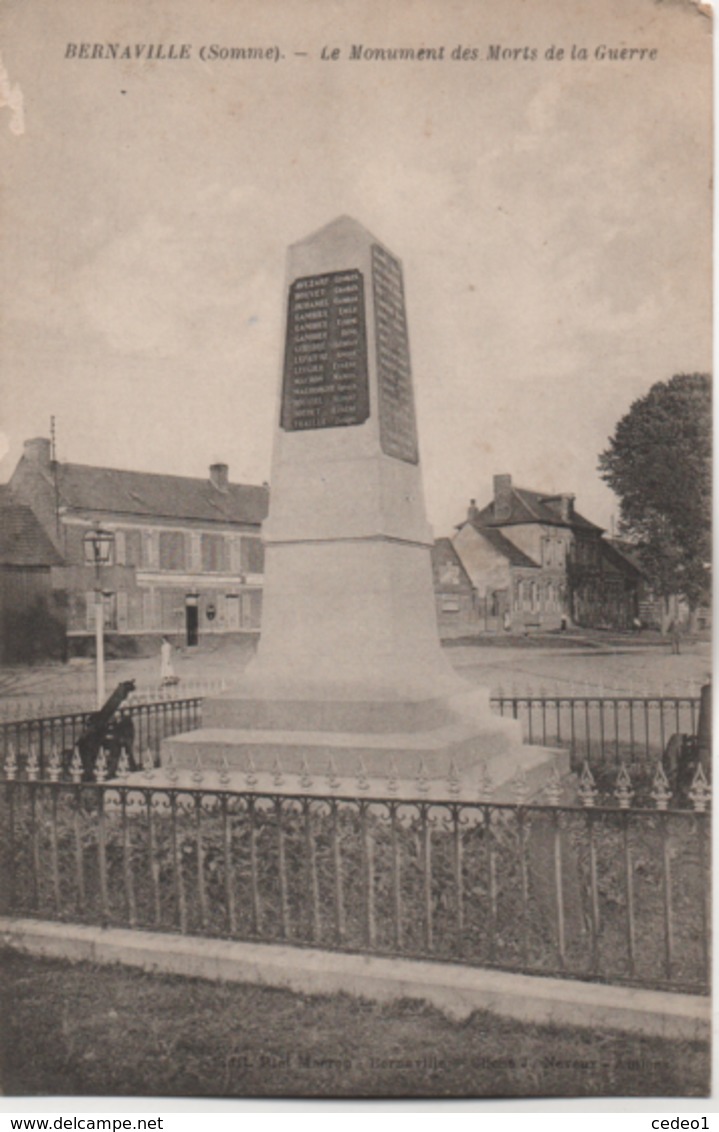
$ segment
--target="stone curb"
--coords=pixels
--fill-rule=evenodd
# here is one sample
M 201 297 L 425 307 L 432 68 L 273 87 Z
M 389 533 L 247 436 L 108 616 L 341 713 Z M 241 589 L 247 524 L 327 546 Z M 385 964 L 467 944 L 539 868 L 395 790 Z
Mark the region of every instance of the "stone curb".
M 425 1001 L 457 1021 L 483 1010 L 532 1024 L 610 1029 L 670 1039 L 706 1040 L 710 1039 L 711 1001 L 703 996 L 518 974 L 445 963 L 321 951 L 316 949 L 231 941 L 130 930 L 0 917 L 0 942 L 18 952 L 51 958 L 133 966 L 149 972 L 286 988 L 299 993 L 325 994 L 342 993 L 384 1002 L 410 998 Z

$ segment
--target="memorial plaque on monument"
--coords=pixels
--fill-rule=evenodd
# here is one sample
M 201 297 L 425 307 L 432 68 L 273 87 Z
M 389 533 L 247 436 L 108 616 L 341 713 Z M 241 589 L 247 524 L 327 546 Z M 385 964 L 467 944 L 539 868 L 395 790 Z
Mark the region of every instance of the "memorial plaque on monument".
M 385 454 L 410 463 L 418 464 L 418 448 L 402 275 L 400 263 L 382 247 L 376 244 L 372 248 L 373 289 L 375 313 L 380 435 L 381 448 Z
M 369 398 L 363 276 L 357 269 L 299 278 L 290 287 L 282 400 L 281 426 L 287 431 L 353 426 L 363 423 L 369 415 Z

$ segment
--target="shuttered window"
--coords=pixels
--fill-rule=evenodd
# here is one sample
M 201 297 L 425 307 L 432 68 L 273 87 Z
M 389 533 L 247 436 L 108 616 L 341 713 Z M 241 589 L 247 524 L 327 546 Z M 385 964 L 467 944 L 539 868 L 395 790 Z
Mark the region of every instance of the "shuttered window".
M 202 569 L 205 572 L 220 572 L 226 570 L 225 553 L 225 541 L 222 535 L 203 534 L 201 539 Z
M 264 566 L 264 550 L 263 545 L 260 539 L 255 537 L 243 537 L 241 543 L 241 567 L 243 573 L 250 573 L 259 574 L 263 572 Z
M 167 570 L 184 570 L 186 566 L 186 560 L 185 537 L 183 532 L 175 531 L 160 531 L 159 547 L 160 569 Z

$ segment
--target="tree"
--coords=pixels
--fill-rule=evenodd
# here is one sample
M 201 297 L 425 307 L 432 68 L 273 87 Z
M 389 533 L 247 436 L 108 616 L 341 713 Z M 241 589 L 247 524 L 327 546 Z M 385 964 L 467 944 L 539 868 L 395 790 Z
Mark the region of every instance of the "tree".
M 660 596 L 683 595 L 692 611 L 707 598 L 710 583 L 709 566 L 711 547 L 711 377 L 706 374 L 681 374 L 653 385 L 646 396 L 634 402 L 625 416 L 618 423 L 608 448 L 599 456 L 599 472 L 620 499 L 620 531 L 636 543 L 650 584 Z

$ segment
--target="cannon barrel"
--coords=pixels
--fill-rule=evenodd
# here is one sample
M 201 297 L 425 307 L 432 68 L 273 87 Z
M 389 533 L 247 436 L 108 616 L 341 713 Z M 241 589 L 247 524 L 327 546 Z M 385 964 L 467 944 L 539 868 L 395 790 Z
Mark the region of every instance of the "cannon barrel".
M 135 680 L 129 680 L 119 683 L 101 708 L 87 717 L 85 726 L 77 742 L 77 746 L 83 766 L 83 778 L 91 781 L 99 751 L 106 741 L 112 726 L 112 720 L 121 704 L 135 688 Z M 127 749 L 128 756 L 133 766 L 132 743 L 134 732 L 131 719 L 128 728 L 124 729 L 126 733 L 121 742 Z M 113 758 L 113 767 L 108 769 L 113 774 L 120 755 L 120 743 L 115 743 L 118 749 L 112 752 Z

